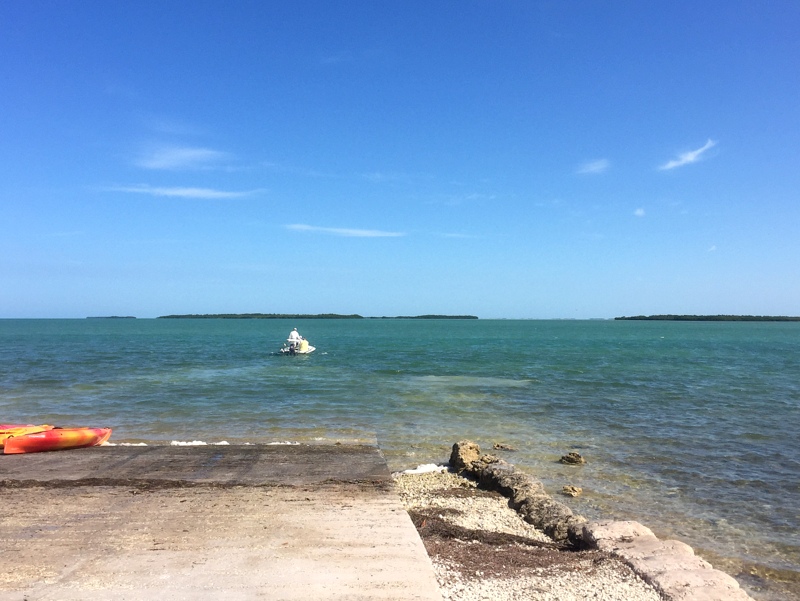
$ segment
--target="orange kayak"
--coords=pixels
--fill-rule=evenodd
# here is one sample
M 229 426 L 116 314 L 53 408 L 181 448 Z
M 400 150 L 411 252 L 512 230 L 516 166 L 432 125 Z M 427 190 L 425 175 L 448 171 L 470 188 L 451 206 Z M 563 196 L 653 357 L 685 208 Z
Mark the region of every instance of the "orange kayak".
M 5 440 L 9 438 L 53 429 L 55 426 L 47 425 L 19 424 L 0 424 L 0 448 L 4 447 Z
M 9 437 L 5 439 L 4 454 L 12 454 L 29 453 L 72 449 L 96 446 L 106 442 L 113 431 L 109 428 L 51 428 L 51 429 Z

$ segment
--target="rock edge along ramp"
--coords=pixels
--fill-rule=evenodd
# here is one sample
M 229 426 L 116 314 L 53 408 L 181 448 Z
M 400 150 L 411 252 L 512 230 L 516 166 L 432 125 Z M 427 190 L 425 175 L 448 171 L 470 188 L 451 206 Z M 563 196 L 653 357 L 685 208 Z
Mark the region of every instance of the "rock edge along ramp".
M 0 522 L 0 600 L 75 600 L 93 597 L 113 600 L 174 599 L 359 600 L 364 599 L 441 600 L 428 556 L 394 489 L 384 459 L 376 447 L 356 445 L 229 446 L 199 447 L 103 447 L 64 452 L 0 457 L 0 502 L 4 508 Z

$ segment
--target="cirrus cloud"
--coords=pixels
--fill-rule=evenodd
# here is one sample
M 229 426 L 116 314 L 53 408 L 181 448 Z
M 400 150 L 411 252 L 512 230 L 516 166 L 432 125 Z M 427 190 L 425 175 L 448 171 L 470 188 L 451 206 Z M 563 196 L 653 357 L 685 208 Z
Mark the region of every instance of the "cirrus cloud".
M 677 158 L 671 160 L 658 168 L 661 170 L 669 170 L 689 164 L 697 162 L 706 151 L 715 146 L 718 142 L 708 139 L 705 145 L 700 148 L 680 154 Z
M 228 153 L 207 148 L 199 147 L 173 146 L 162 146 L 142 154 L 135 162 L 137 166 L 147 169 L 159 170 L 204 169 L 213 167 L 220 162 L 231 158 Z
M 579 174 L 599 174 L 605 172 L 610 166 L 610 161 L 607 159 L 599 159 L 597 160 L 589 161 L 580 166 L 577 172 Z
M 393 232 L 377 230 L 356 229 L 348 228 L 337 228 L 313 226 L 305 224 L 293 224 L 284 226 L 289 230 L 301 232 L 320 233 L 345 237 L 401 237 L 407 234 L 400 232 Z
M 229 191 L 206 188 L 192 187 L 159 187 L 142 184 L 143 185 L 126 186 L 122 186 L 107 188 L 108 191 L 119 192 L 145 194 L 160 197 L 186 198 L 195 199 L 224 199 L 239 198 L 251 195 L 260 192 L 260 190 L 240 191 Z

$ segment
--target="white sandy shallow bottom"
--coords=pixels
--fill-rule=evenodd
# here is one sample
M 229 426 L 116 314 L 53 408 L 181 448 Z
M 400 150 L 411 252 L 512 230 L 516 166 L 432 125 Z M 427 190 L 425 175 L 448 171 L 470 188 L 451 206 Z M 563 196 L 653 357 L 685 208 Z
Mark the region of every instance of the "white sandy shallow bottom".
M 622 562 L 614 559 L 596 562 L 587 554 L 585 561 L 579 562 L 577 569 L 565 569 L 563 565 L 542 568 L 510 569 L 508 577 L 485 577 L 479 573 L 465 574 L 463 566 L 456 565 L 433 555 L 431 559 L 443 598 L 447 601 L 586 601 L 661 601 L 661 596 Z M 448 489 L 476 487 L 471 481 L 449 472 L 421 470 L 419 472 L 394 474 L 399 494 L 407 510 L 442 512 L 437 516 L 448 522 L 468 529 L 516 535 L 539 541 L 550 541 L 548 537 L 523 520 L 517 512 L 509 508 L 506 500 L 499 496 L 456 497 L 444 494 Z

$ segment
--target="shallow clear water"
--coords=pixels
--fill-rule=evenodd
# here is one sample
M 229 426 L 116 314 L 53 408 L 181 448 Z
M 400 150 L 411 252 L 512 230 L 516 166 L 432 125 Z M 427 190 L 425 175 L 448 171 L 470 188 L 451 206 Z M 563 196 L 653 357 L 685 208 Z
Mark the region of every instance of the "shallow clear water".
M 112 442 L 222 441 L 239 442 L 328 439 L 377 441 L 393 470 L 447 460 L 452 442 L 469 437 L 488 451 L 498 441 L 517 448 L 503 457 L 539 477 L 555 495 L 565 483 L 583 487 L 584 495 L 564 501 L 583 516 L 637 519 L 664 536 L 678 537 L 740 580 L 757 599 L 800 599 L 800 323 L 724 323 L 695 322 L 367 320 L 0 320 L 0 421 L 113 426 Z M 297 327 L 319 350 L 309 357 L 284 357 L 275 353 L 292 327 Z M 560 465 L 559 456 L 577 449 L 589 462 L 580 468 Z

